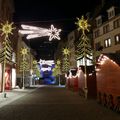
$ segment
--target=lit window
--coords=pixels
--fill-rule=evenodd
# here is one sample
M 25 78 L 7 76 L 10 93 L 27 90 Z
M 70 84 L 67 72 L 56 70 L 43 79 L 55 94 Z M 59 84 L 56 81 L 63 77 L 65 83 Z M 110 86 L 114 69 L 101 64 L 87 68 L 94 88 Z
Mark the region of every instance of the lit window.
M 116 40 L 118 43 L 119 39 L 119 36 L 116 36 Z
M 109 37 L 108 42 L 108 46 L 111 46 L 111 39 Z
M 111 45 L 111 39 L 109 38 L 110 39 L 106 39 L 105 42 L 105 47 L 110 47 Z
M 115 44 L 120 44 L 120 35 L 116 35 L 115 38 Z
M 105 47 L 108 47 L 108 43 L 106 39 L 105 42 Z

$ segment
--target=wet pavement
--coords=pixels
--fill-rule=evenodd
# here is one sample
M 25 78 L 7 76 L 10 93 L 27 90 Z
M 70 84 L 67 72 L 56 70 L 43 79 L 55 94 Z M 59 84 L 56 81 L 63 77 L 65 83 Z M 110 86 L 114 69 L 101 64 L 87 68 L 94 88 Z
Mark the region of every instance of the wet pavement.
M 80 96 L 78 94 L 68 90 L 66 88 L 57 86 L 43 86 L 36 89 L 34 89 L 30 91 L 28 90 L 19 92 L 18 96 L 21 95 L 18 99 L 17 97 L 17 93 L 16 96 L 14 93 L 14 97 L 11 97 L 11 99 L 14 98 L 14 100 L 7 104 L 2 106 L 0 109 L 0 120 L 120 120 L 120 114 L 119 114 L 100 105 L 95 101 L 97 100 L 86 100 Z M 10 97 L 7 97 L 8 101 L 9 101 Z

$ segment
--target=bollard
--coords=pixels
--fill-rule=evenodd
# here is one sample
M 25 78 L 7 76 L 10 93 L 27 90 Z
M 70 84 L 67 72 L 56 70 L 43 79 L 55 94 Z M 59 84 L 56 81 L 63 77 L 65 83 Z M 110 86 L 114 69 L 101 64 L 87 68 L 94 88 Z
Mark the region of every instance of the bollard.
M 7 93 L 4 93 L 4 98 L 7 98 Z

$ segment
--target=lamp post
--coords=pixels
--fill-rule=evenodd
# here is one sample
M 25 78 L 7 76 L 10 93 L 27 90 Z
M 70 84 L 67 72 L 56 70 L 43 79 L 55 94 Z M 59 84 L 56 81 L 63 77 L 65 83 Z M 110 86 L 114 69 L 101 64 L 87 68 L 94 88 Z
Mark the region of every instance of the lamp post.
M 26 58 L 28 54 L 28 52 L 27 48 L 24 47 L 23 49 L 22 47 L 20 52 L 22 56 L 22 61 L 20 65 L 20 70 L 22 73 L 22 79 L 23 81 L 22 80 L 23 84 L 23 90 L 25 87 L 25 71 L 29 71 L 29 65 L 27 61 L 27 58 Z
M 16 28 L 12 27 L 13 23 L 9 23 L 7 20 L 5 24 L 2 23 L 1 26 L 2 24 L 2 28 L 0 28 L 0 31 L 2 31 L 2 35 L 1 33 L 2 37 L 4 34 L 4 41 L 2 43 L 3 48 L 0 50 L 0 63 L 2 63 L 2 90 L 4 97 L 5 98 L 6 98 L 5 87 L 6 80 L 5 77 L 6 63 L 11 63 L 12 61 L 12 52 L 13 50 L 11 46 L 11 41 L 9 39 L 9 34 L 13 34 L 12 31 L 12 30 Z
M 78 31 L 80 31 L 81 29 L 82 33 L 79 40 L 80 40 L 78 45 L 77 46 L 77 51 L 78 59 L 81 60 L 79 59 L 84 59 L 84 72 L 85 82 L 84 89 L 85 97 L 87 100 L 88 95 L 88 91 L 87 80 L 87 60 L 89 57 L 89 60 L 93 61 L 92 60 L 90 57 L 92 52 L 91 50 L 91 46 L 89 44 L 89 40 L 86 34 L 86 31 L 89 32 L 89 29 L 87 29 L 91 26 L 88 24 L 88 21 L 84 19 L 84 16 L 82 16 L 81 19 L 77 18 L 78 22 L 74 23 L 78 25 Z
M 63 52 L 62 50 L 64 58 L 63 59 L 63 64 L 62 68 L 63 72 L 67 73 L 69 69 L 70 64 L 69 61 L 68 56 L 69 58 L 70 52 L 69 48 L 65 47 L 67 48 L 63 48 Z

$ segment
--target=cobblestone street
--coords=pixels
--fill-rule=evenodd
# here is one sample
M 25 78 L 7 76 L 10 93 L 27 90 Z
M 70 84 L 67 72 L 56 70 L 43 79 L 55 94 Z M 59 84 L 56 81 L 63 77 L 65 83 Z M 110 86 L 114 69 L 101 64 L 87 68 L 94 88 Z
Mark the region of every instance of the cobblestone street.
M 52 86 L 44 86 L 23 96 L 9 104 L 5 106 L 0 108 L 0 120 L 118 120 L 120 119 L 120 115 L 98 104 L 97 103 L 96 101 L 92 100 L 86 100 L 83 98 L 82 98 L 77 94 L 71 91 L 69 91 L 62 87 L 63 88 Z

